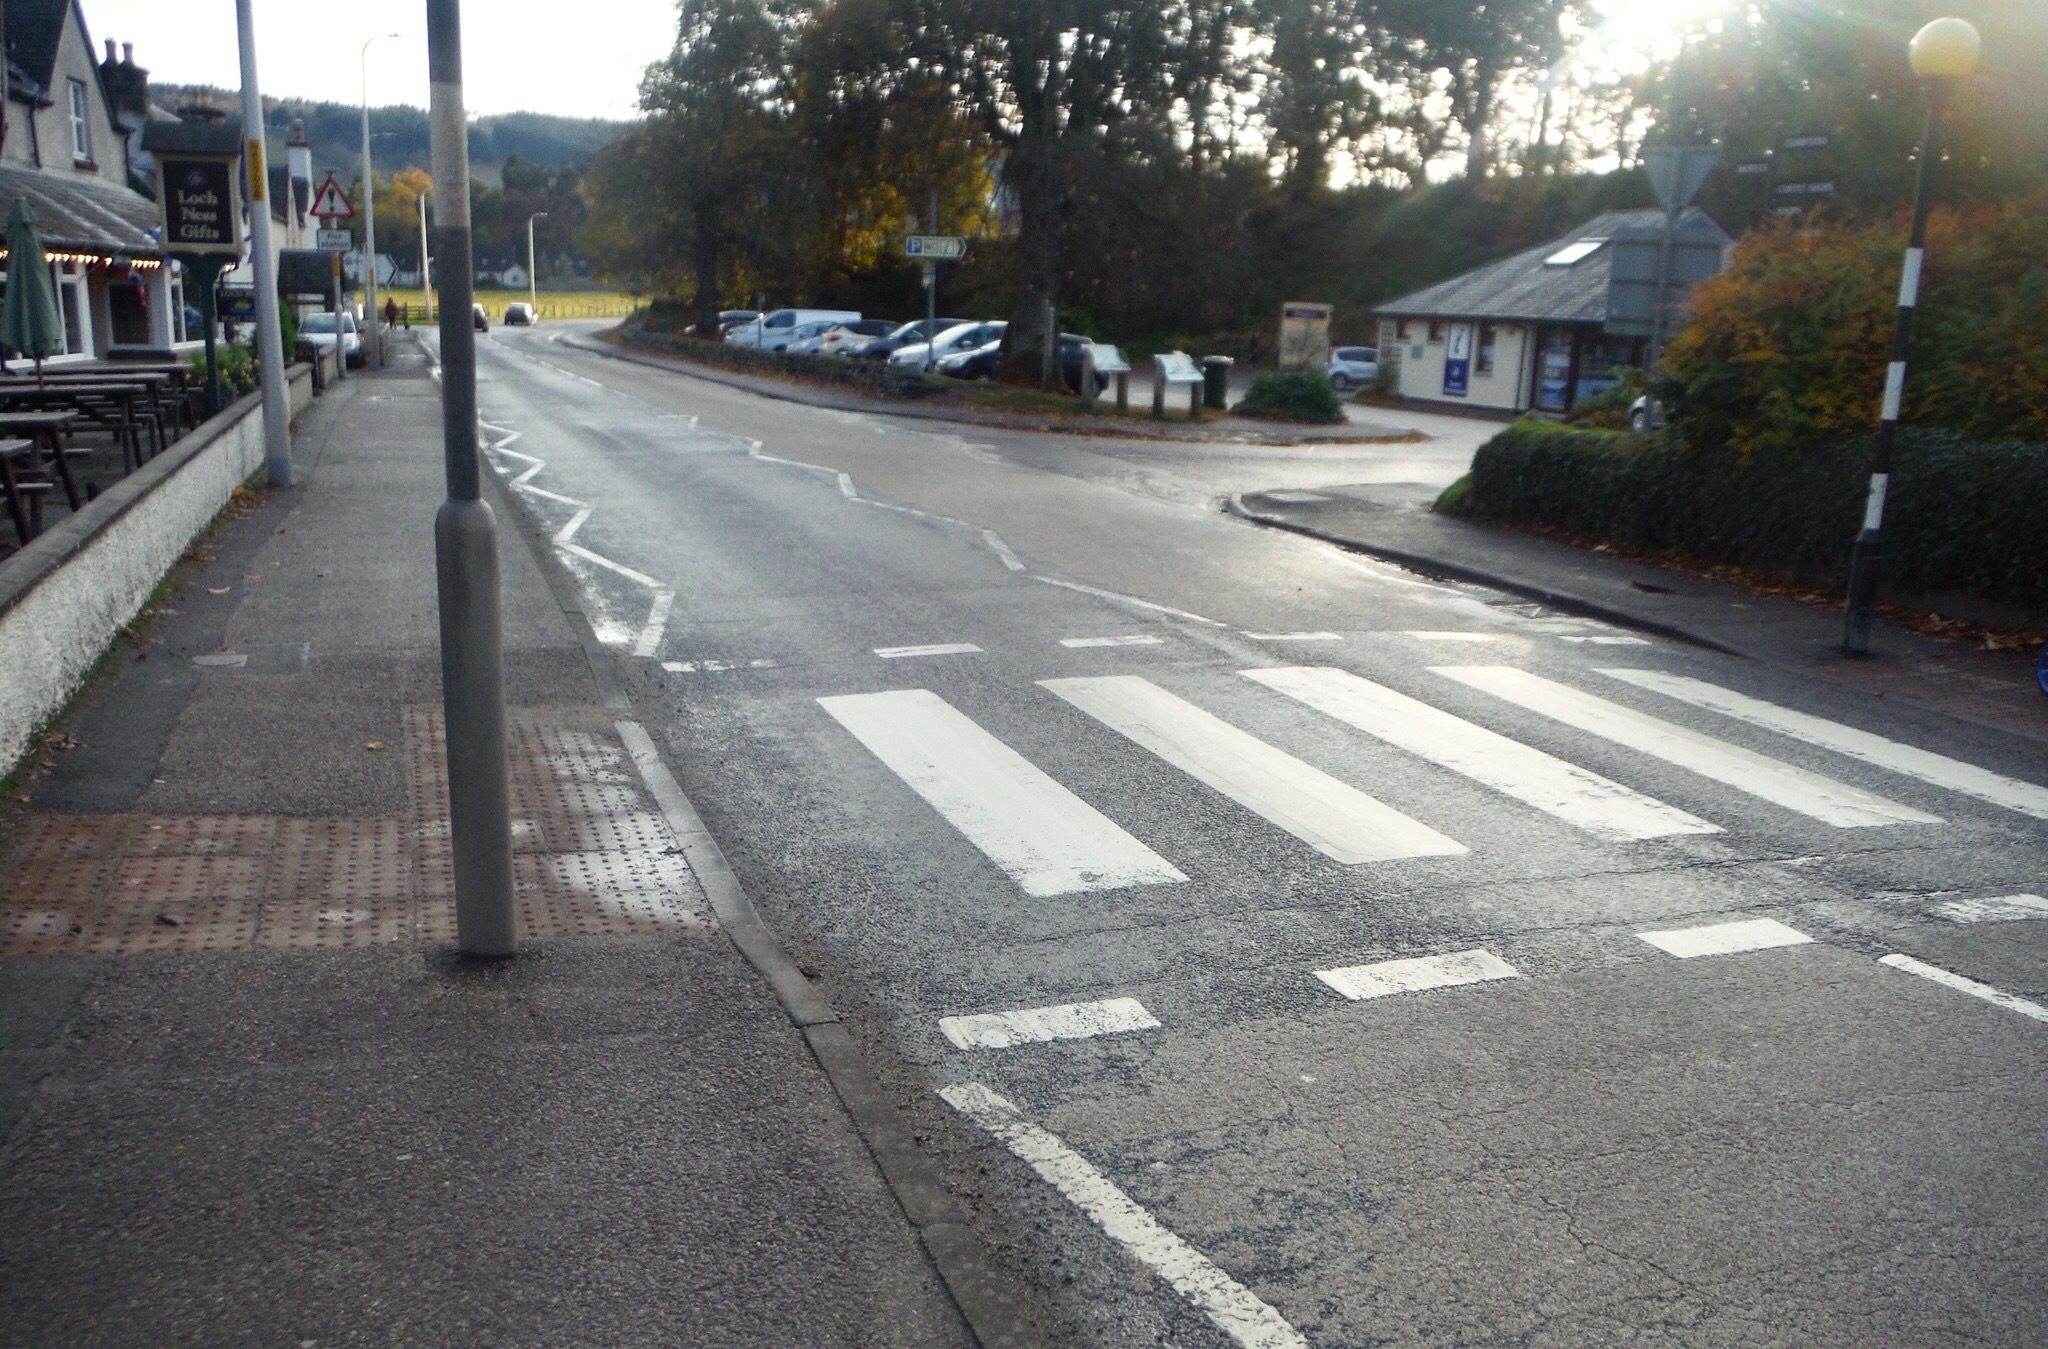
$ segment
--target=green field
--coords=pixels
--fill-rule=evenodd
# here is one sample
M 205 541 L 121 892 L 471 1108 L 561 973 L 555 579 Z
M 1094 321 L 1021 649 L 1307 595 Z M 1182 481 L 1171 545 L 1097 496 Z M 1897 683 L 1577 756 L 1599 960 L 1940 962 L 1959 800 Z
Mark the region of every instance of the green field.
M 633 310 L 635 302 L 630 296 L 608 291 L 555 291 L 541 290 L 537 299 L 541 319 L 586 318 L 624 318 Z M 527 292 L 506 290 L 478 290 L 474 298 L 482 304 L 492 322 L 501 322 L 506 304 L 527 301 Z M 425 302 L 422 290 L 401 289 L 379 291 L 379 307 L 387 296 L 410 308 L 417 323 Z M 438 319 L 440 307 L 437 295 L 435 312 Z

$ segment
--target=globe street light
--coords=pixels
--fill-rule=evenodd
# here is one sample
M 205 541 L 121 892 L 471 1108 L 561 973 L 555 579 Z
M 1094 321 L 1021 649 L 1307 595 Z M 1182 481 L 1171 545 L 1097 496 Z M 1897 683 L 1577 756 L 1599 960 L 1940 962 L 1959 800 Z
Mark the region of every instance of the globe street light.
M 389 33 L 368 38 L 362 45 L 359 56 L 362 97 L 361 108 L 361 146 L 364 210 L 364 255 L 366 259 L 367 325 L 370 340 L 367 345 L 369 369 L 381 369 L 383 362 L 383 334 L 379 327 L 377 259 L 374 213 L 374 184 L 371 161 L 371 137 L 367 93 L 367 50 L 377 40 L 404 36 L 398 33 Z
M 534 220 L 548 217 L 548 212 L 542 211 L 530 214 L 527 224 L 529 251 L 529 285 L 530 303 L 537 319 L 537 257 L 535 251 Z
M 1940 118 L 1950 81 L 1965 77 L 1975 69 L 1982 42 L 1974 27 L 1960 18 L 1940 18 L 1924 25 L 1908 44 L 1909 61 L 1914 74 L 1922 80 L 1927 98 L 1926 122 L 1921 143 L 1909 241 L 1904 257 L 1893 341 L 1867 495 L 1865 517 L 1852 551 L 1842 650 L 1846 656 L 1865 656 L 1883 555 L 1883 519 L 1893 449 L 1903 394 L 1912 322 L 1925 252 L 1925 239 Z

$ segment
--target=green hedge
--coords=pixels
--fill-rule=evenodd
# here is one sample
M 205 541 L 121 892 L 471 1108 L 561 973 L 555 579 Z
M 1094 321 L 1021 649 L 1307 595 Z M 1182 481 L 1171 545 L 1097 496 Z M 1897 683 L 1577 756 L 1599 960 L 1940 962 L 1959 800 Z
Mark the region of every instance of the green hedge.
M 1252 380 L 1243 399 L 1230 410 L 1242 416 L 1325 424 L 1342 423 L 1345 419 L 1342 403 L 1325 372 L 1311 368 L 1291 368 L 1285 370 L 1260 373 Z
M 1643 436 L 1522 424 L 1506 429 L 1478 449 L 1460 514 L 1506 522 L 1557 527 L 1637 546 L 1675 549 L 1708 560 L 1765 570 L 1840 589 L 1845 582 L 1850 545 L 1862 521 L 1871 449 L 1867 439 L 1745 462 L 1735 450 L 1694 450 L 1670 433 Z M 1962 592 L 1984 600 L 2048 613 L 2048 443 L 1967 441 L 1951 433 L 1906 429 L 1896 445 L 1887 514 L 1886 588 L 1903 593 Z

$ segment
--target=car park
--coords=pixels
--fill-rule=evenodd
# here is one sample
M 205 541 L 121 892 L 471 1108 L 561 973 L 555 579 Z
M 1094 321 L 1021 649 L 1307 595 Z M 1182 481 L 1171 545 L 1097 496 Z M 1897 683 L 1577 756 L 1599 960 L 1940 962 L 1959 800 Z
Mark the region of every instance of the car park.
M 998 338 L 970 351 L 951 355 L 938 362 L 935 368 L 938 373 L 960 379 L 992 379 L 1000 365 L 1002 341 Z M 1061 381 L 1069 391 L 1078 393 L 1080 389 L 1083 353 L 1092 340 L 1079 334 L 1061 334 L 1059 345 Z M 1108 376 L 1097 374 L 1095 378 L 1097 393 L 1107 387 Z
M 1371 383 L 1378 375 L 1377 350 L 1371 347 L 1345 346 L 1332 348 L 1329 355 L 1326 372 L 1333 386 L 1341 392 Z
M 819 350 L 818 344 L 825 334 L 838 325 L 829 321 L 820 321 L 801 325 L 790 331 L 787 336 L 770 339 L 766 349 L 787 351 L 791 354 L 817 354 Z
M 538 322 L 538 314 L 534 306 L 525 302 L 515 302 L 507 305 L 504 312 L 503 321 L 507 326 L 532 326 Z
M 885 320 L 864 320 L 833 325 L 815 341 L 815 349 L 819 354 L 842 356 L 850 355 L 854 348 L 890 335 L 896 326 Z
M 740 325 L 726 334 L 726 341 L 731 345 L 755 347 L 767 350 L 781 350 L 787 346 L 795 329 L 812 323 L 827 322 L 833 323 L 859 321 L 863 316 L 856 311 L 813 309 L 780 309 L 759 316 Z
M 905 346 L 926 341 L 932 335 L 971 322 L 960 318 L 940 317 L 933 319 L 920 319 L 902 324 L 883 337 L 858 346 L 848 354 L 858 359 L 886 359 Z
M 892 365 L 925 366 L 929 354 L 935 366 L 937 360 L 953 355 L 969 352 L 992 341 L 1000 341 L 1008 325 L 1003 321 L 960 324 L 942 331 L 930 344 L 919 342 L 904 345 L 887 358 Z
M 336 342 L 336 330 L 339 325 L 344 359 L 349 367 L 360 367 L 363 362 L 362 340 L 354 316 L 348 313 L 316 312 L 305 316 L 299 323 L 298 331 L 301 340 L 323 350 L 333 348 Z
M 720 311 L 718 318 L 718 323 L 721 334 L 726 334 L 760 317 L 760 312 L 756 310 L 740 309 Z
M 472 310 L 472 321 L 475 331 L 482 332 L 487 331 L 489 327 L 489 322 L 487 314 L 481 303 L 473 303 Z

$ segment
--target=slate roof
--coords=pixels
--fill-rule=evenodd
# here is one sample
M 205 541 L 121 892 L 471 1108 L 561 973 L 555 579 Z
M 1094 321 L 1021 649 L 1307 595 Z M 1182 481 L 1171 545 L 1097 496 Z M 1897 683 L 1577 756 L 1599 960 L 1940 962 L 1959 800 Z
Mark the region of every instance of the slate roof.
M 39 234 L 47 248 L 83 252 L 122 253 L 155 258 L 164 252 L 154 233 L 161 227 L 155 202 L 103 178 L 41 171 L 24 165 L 0 163 L 0 220 L 5 220 L 17 198 L 27 197 L 36 214 Z M 9 3 L 8 15 L 11 28 L 14 5 Z
M 1545 260 L 1575 240 L 1613 237 L 1617 231 L 1633 228 L 1660 228 L 1665 214 L 1660 207 L 1603 213 L 1557 239 L 1377 306 L 1373 312 L 1388 317 L 1601 324 L 1605 322 L 1612 250 L 1600 247 L 1572 265 L 1549 266 Z M 1699 219 L 1714 223 L 1696 208 L 1685 211 L 1680 224 Z
M 7 53 L 31 79 L 45 88 L 49 87 L 65 21 L 75 0 L 7 0 L 5 26 Z

